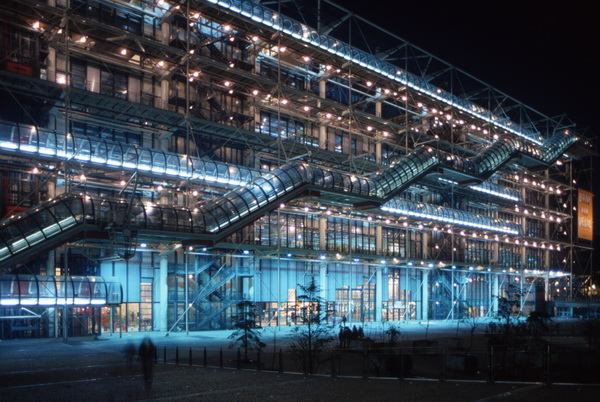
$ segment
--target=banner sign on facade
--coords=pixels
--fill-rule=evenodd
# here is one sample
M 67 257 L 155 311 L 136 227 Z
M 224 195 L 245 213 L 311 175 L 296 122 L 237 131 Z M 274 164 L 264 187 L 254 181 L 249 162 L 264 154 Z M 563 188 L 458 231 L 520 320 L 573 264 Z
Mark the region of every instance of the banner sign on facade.
M 590 192 L 582 190 L 578 190 L 578 203 L 577 207 L 578 215 L 578 236 L 579 238 L 591 241 L 593 240 L 593 194 Z

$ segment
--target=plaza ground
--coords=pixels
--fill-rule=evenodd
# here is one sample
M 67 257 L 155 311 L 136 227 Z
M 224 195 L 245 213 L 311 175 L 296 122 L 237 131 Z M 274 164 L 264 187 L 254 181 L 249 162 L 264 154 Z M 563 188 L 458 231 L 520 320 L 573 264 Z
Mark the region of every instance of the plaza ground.
M 212 331 L 188 333 L 143 333 L 105 334 L 99 337 L 72 338 L 65 342 L 61 339 L 25 339 L 0 342 L 0 401 L 120 401 L 143 400 L 246 401 L 272 400 L 277 401 L 385 401 L 391 400 L 414 401 L 518 401 L 543 400 L 548 401 L 571 400 L 589 401 L 597 400 L 600 385 L 581 385 L 553 384 L 548 386 L 541 383 L 471 382 L 452 380 L 443 381 L 420 378 L 399 380 L 391 378 L 332 377 L 327 375 L 306 376 L 301 374 L 224 368 L 202 366 L 200 356 L 197 363 L 189 365 L 184 350 L 206 347 L 210 354 L 231 344 L 227 337 L 232 331 Z M 160 357 L 155 367 L 154 384 L 148 393 L 144 388 L 140 364 L 135 361 L 132 367 L 127 366 L 123 350 L 128 343 L 139 345 L 144 336 L 150 336 L 159 350 L 179 347 L 182 351 L 180 365 L 162 363 Z M 432 323 L 428 330 L 430 339 L 441 339 L 456 334 L 456 323 Z M 423 336 L 424 326 L 415 323 L 402 326 L 406 339 L 417 339 Z M 278 332 L 279 345 L 283 348 L 290 342 L 291 328 L 285 327 Z M 365 327 L 365 335 L 374 335 L 379 326 Z M 469 330 L 458 328 L 463 335 Z M 268 343 L 268 329 L 264 339 Z

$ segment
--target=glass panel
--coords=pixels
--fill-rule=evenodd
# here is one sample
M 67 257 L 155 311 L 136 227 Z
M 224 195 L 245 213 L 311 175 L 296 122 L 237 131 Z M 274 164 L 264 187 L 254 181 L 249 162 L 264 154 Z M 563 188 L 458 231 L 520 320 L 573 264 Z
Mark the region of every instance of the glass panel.
M 152 169 L 152 155 L 149 149 L 145 148 L 142 148 L 138 149 L 138 163 L 137 168 L 141 170 L 148 171 Z
M 89 282 L 86 277 L 73 276 L 69 278 L 72 280 L 72 288 L 68 287 L 73 290 L 72 298 L 73 296 L 73 303 L 76 305 L 86 305 L 90 304 L 92 294 Z
M 213 180 L 217 179 L 217 167 L 215 163 L 211 161 L 204 161 L 204 172 L 202 172 L 202 176 L 199 178 L 205 178 L 207 177 Z
M 291 178 L 293 183 L 296 184 L 300 184 L 304 182 L 304 181 L 299 171 L 298 172 L 298 167 L 294 166 L 290 166 L 287 170 L 286 168 L 286 173 L 288 173 Z
M 0 257 L 6 258 L 15 253 L 23 250 L 28 247 L 28 243 L 12 220 L 0 227 L 0 236 L 5 242 L 8 248 L 1 247 L 0 251 Z
M 267 197 L 265 193 L 261 187 L 257 185 L 252 184 L 248 186 L 247 187 L 247 188 L 253 195 L 257 202 L 260 206 L 264 205 L 267 201 Z
M 294 188 L 296 182 L 293 179 L 289 174 L 290 169 L 289 168 L 285 168 L 276 172 L 276 174 L 274 174 L 274 179 L 280 179 L 283 185 L 283 193 L 287 192 Z
M 92 141 L 92 150 L 91 161 L 97 163 L 106 163 L 108 155 L 107 146 L 105 141 L 97 139 Z
M 16 275 L 2 275 L 0 278 L 0 305 L 5 306 L 11 306 L 18 305 L 19 301 L 19 292 L 18 283 Z
M 26 241 L 29 246 L 33 245 L 45 240 L 44 234 L 38 225 L 36 220 L 30 217 L 27 211 L 24 215 L 20 215 L 22 218 L 14 221 L 15 226 L 17 226 L 20 232 L 25 237 Z
M 162 217 L 161 209 L 155 206 L 151 205 L 146 205 L 145 207 L 146 225 L 147 229 L 154 229 L 159 230 L 161 229 Z
M 177 155 L 172 154 L 167 156 L 167 173 L 176 176 L 180 175 L 179 174 L 179 156 Z
M 122 165 L 123 157 L 123 151 L 120 144 L 116 143 L 107 143 L 108 149 L 108 153 L 107 164 L 115 166 L 120 166 Z
M 77 224 L 76 217 L 75 218 L 63 202 L 52 205 L 47 209 L 57 218 L 57 226 L 53 226 L 51 229 L 53 235 L 61 231 L 73 226 Z M 45 229 L 45 233 L 47 232 Z
M 167 161 L 165 157 L 165 154 L 159 151 L 154 151 L 153 149 L 152 154 L 152 171 L 157 173 L 161 173 L 165 172 L 167 165 Z
M 235 209 L 235 214 L 239 216 L 237 217 L 239 218 L 248 214 L 249 210 L 248 206 L 243 198 L 238 194 L 234 193 L 230 193 L 227 197 L 230 203 L 232 204 Z
M 192 227 L 191 216 L 188 210 L 181 209 L 177 209 L 176 211 L 177 219 L 178 224 L 177 231 L 191 232 L 192 231 Z
M 179 156 L 173 154 L 166 156 L 167 164 L 167 173 L 175 176 L 179 175 Z
M 267 202 L 273 201 L 276 198 L 276 194 L 271 183 L 263 178 L 265 177 L 260 177 L 254 181 L 254 186 L 259 188 L 264 193 L 266 201 Z M 254 194 L 258 195 L 257 188 L 252 189 Z
M 40 154 L 47 155 L 56 155 L 56 134 L 52 132 L 46 131 L 44 130 L 39 133 L 39 150 Z
M 166 230 L 177 231 L 177 216 L 173 208 L 164 206 L 161 206 L 162 216 L 162 225 L 161 229 Z
M 218 163 L 217 167 L 217 175 L 218 181 L 223 182 L 229 182 L 230 177 L 228 165 Z
M 107 285 L 107 293 L 108 291 L 107 299 L 107 303 L 110 304 L 121 304 L 122 302 L 122 289 L 120 283 L 116 282 L 108 282 Z
M 251 170 L 245 167 L 241 166 L 239 167 L 240 173 L 240 180 L 245 183 L 248 183 L 253 180 L 254 176 Z
M 193 170 L 193 165 L 194 161 L 193 158 L 189 158 L 185 155 L 181 155 L 180 157 L 179 155 L 179 173 L 178 171 L 179 176 L 184 177 L 190 177 Z
M 55 278 L 55 282 L 57 290 L 57 301 L 60 305 L 61 304 L 65 302 L 66 289 L 67 285 L 67 277 L 61 276 L 56 276 Z
M 18 275 L 19 283 L 20 301 L 21 305 L 38 305 L 38 290 L 37 283 L 33 275 Z
M 0 123 L 0 147 L 10 149 L 17 149 L 18 147 L 16 144 L 18 140 L 18 133 L 17 129 L 14 124 Z
M 245 202 L 247 206 L 249 212 L 251 212 L 257 209 L 258 209 L 259 205 L 254 193 L 250 190 L 244 188 L 243 190 L 237 191 L 239 195 Z
M 320 168 L 316 168 L 314 167 L 312 168 L 313 172 L 313 177 L 312 182 L 316 185 L 322 186 L 324 181 L 324 171 Z
M 56 285 L 53 276 L 46 276 L 38 275 L 37 277 L 39 293 L 39 305 L 55 305 L 57 302 L 56 298 L 57 294 Z
M 27 152 L 37 152 L 37 129 L 33 126 L 20 126 L 20 130 L 19 137 L 20 143 L 19 150 Z
M 129 168 L 137 168 L 138 158 L 137 154 L 137 150 L 135 146 L 130 144 L 131 145 L 126 145 L 122 147 L 125 149 L 124 155 L 123 166 Z
M 91 300 L 91 304 L 106 304 L 107 298 L 107 288 L 102 278 L 94 277 L 88 277 L 90 289 Z
M 220 228 L 225 227 L 227 223 L 228 224 L 230 223 L 229 218 L 229 214 L 226 209 L 224 209 L 222 205 L 221 206 L 219 202 L 217 202 L 214 207 L 211 211 L 212 212 L 215 219 L 215 224 Z M 223 199 L 219 200 L 220 201 Z
M 220 210 L 216 211 L 216 207 L 212 209 L 204 212 L 205 224 L 205 230 L 206 230 L 210 232 L 214 232 L 218 230 L 219 228 L 217 217 L 216 215 L 219 215 L 223 212 Z M 215 212 L 217 213 L 212 213 Z
M 144 205 L 139 201 L 137 201 L 132 205 L 131 210 L 131 219 L 132 223 L 138 225 L 142 228 L 146 228 L 147 219 L 146 218 Z
M 90 161 L 91 151 L 91 147 L 90 142 L 87 138 L 83 138 L 77 137 L 79 138 L 75 138 L 75 149 L 76 151 L 74 159 L 85 161 Z

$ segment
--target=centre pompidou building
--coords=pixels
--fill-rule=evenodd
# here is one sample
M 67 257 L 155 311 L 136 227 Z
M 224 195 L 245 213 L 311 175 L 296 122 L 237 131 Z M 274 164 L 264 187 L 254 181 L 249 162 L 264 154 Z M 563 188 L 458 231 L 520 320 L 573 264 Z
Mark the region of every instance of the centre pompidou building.
M 506 301 L 516 316 L 538 311 L 570 316 L 576 299 L 591 295 L 592 197 L 583 175 L 593 146 L 565 116 L 550 118 L 341 7 L 325 0 L 268 2 L 242 0 L 168 1 L 4 0 L 0 6 L 0 216 L 0 328 L 2 337 L 51 336 L 119 331 L 163 331 L 230 328 L 235 305 L 243 299 L 255 302 L 261 326 L 296 325 L 303 308 L 300 288 L 315 280 L 331 323 L 442 320 L 494 316 Z

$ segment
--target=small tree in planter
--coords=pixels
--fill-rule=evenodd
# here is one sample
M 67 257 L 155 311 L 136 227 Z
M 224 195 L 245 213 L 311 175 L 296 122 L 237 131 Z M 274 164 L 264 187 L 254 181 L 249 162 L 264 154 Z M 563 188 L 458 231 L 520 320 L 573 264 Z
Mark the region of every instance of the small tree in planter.
M 300 312 L 297 319 L 301 325 L 294 327 L 293 332 L 293 340 L 290 346 L 290 350 L 295 354 L 299 365 L 303 372 L 311 374 L 316 372 L 319 362 L 319 357 L 326 345 L 334 340 L 331 332 L 331 328 L 327 325 L 327 317 L 328 313 L 324 308 L 325 302 L 320 296 L 320 289 L 313 277 L 308 285 L 298 285 L 303 294 L 297 297 L 300 307 Z
M 267 345 L 261 341 L 261 335 L 258 330 L 259 326 L 257 323 L 256 308 L 255 303 L 245 300 L 236 304 L 237 312 L 233 317 L 235 330 L 228 338 L 233 340 L 229 347 L 232 348 L 239 345 L 244 349 L 244 361 L 248 361 L 248 351 L 260 350 Z
M 385 329 L 385 334 L 387 335 L 389 340 L 388 342 L 390 346 L 394 347 L 400 340 L 403 334 L 401 328 L 399 324 L 390 323 L 389 327 L 386 331 Z

